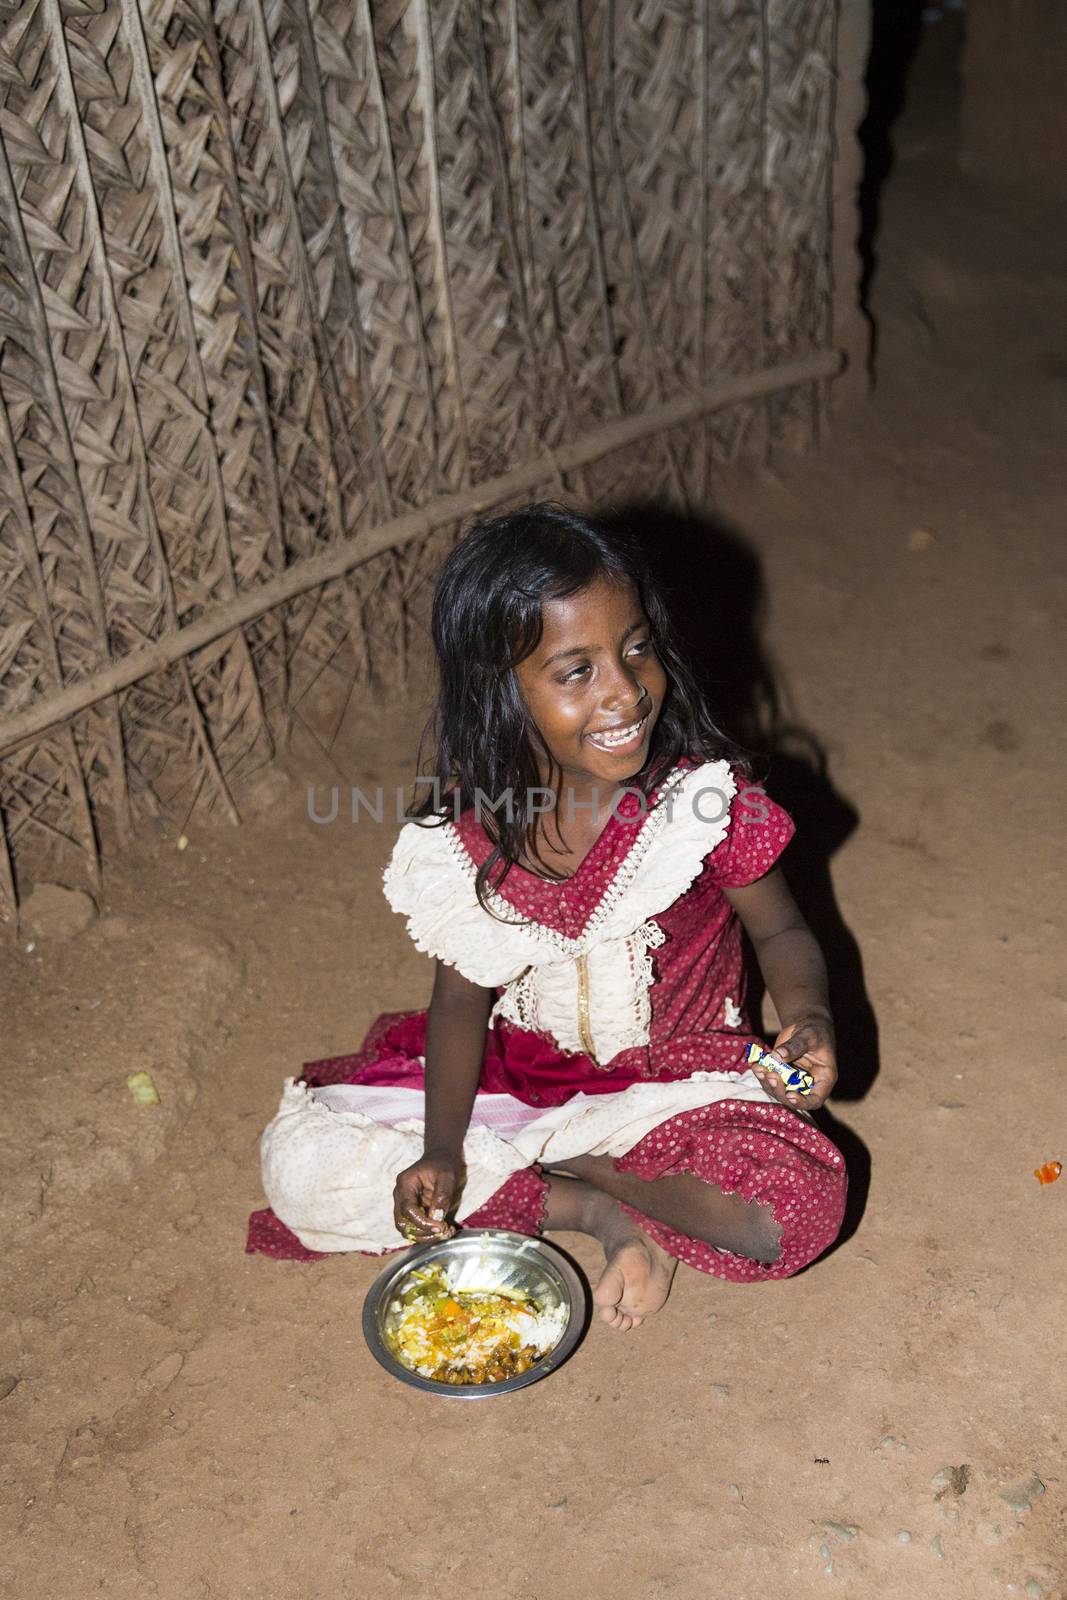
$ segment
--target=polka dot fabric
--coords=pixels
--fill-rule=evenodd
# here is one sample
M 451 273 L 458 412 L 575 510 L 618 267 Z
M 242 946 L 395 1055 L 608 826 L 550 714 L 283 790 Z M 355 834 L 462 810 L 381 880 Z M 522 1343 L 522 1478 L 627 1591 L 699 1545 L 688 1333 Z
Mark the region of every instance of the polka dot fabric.
M 537 1235 L 542 1231 L 548 1186 L 536 1168 L 530 1168 L 512 1175 L 500 1189 L 481 1207 L 465 1220 L 464 1226 L 506 1229 L 528 1235 Z
M 646 1181 L 689 1172 L 725 1191 L 768 1206 L 782 1229 L 779 1259 L 768 1266 L 690 1238 L 625 1205 L 623 1209 L 668 1253 L 697 1270 L 730 1281 L 754 1281 L 789 1277 L 823 1253 L 837 1236 L 843 1219 L 847 1183 L 842 1156 L 811 1122 L 784 1107 L 725 1101 L 672 1118 L 655 1129 L 613 1165 Z M 541 1231 L 548 1184 L 533 1168 L 515 1175 L 464 1225 L 496 1227 L 531 1235 Z
M 528 1033 L 500 1020 L 490 1041 L 481 1087 L 547 1105 L 558 1104 L 577 1089 L 597 1093 L 596 1078 L 611 1079 L 603 1087 L 616 1090 L 638 1080 L 688 1077 L 695 1071 L 732 1071 L 755 1038 L 744 1014 L 744 981 L 741 927 L 722 891 L 754 882 L 773 867 L 794 834 L 792 819 L 761 790 L 735 771 L 736 793 L 731 804 L 729 830 L 688 889 L 654 919 L 667 940 L 654 954 L 649 1044 L 621 1052 L 605 1065 L 555 1050 L 553 1062 L 543 1059 L 553 1048 L 537 1050 Z M 558 884 L 514 866 L 498 891 L 522 915 L 574 938 L 580 935 L 624 861 L 641 827 L 637 797 L 627 795 L 574 875 Z M 470 812 L 457 825 L 465 848 L 478 865 L 487 855 L 490 844 Z
M 684 1236 L 626 1206 L 631 1215 L 670 1254 L 703 1272 L 735 1282 L 789 1277 L 822 1254 L 836 1238 L 843 1220 L 847 1183 L 842 1156 L 811 1122 L 783 1106 L 724 1101 L 665 1121 L 615 1163 L 617 1169 L 647 1180 L 689 1172 L 725 1191 L 768 1206 L 782 1229 L 779 1259 L 767 1266 Z
M 792 821 L 761 791 L 736 772 L 729 831 L 685 892 L 655 918 L 666 940 L 655 952 L 649 1045 L 622 1052 L 605 1065 L 559 1049 L 551 1038 L 498 1019 L 489 1030 L 479 1089 L 510 1094 L 532 1106 L 564 1105 L 576 1093 L 615 1093 L 638 1081 L 686 1078 L 696 1071 L 742 1072 L 744 1052 L 755 1038 L 744 1012 L 741 928 L 722 890 L 752 883 L 772 868 L 793 835 Z M 780 1259 L 768 1266 L 713 1248 L 633 1212 L 636 1221 L 672 1255 L 705 1273 L 739 1282 L 789 1276 L 830 1246 L 841 1226 L 847 1185 L 842 1156 L 809 1120 L 783 1107 L 727 1100 L 671 1118 L 657 1127 L 615 1164 L 646 1180 L 685 1172 L 770 1207 L 782 1230 Z M 515 866 L 498 891 L 522 915 L 574 938 L 579 935 L 619 871 L 641 828 L 636 797 L 626 797 L 572 877 L 556 884 Z M 304 1077 L 313 1086 L 337 1082 L 421 1085 L 427 1013 L 388 1014 L 376 1020 L 359 1053 L 307 1064 Z M 541 1229 L 547 1184 L 535 1168 L 512 1176 L 467 1223 L 535 1234 Z M 290 1259 L 317 1259 L 267 1210 L 251 1218 L 247 1249 Z M 457 825 L 466 851 L 480 864 L 490 845 L 470 813 Z
M 260 1253 L 275 1259 L 293 1260 L 307 1262 L 325 1259 L 325 1253 L 312 1250 L 304 1246 L 297 1237 L 274 1213 L 269 1207 L 254 1212 L 250 1215 L 245 1249 L 248 1254 Z

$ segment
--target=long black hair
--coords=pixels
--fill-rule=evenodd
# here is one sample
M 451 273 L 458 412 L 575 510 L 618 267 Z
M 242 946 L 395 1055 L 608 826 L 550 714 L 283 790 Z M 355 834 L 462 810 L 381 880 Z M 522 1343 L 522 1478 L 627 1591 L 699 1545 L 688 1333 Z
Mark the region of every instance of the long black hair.
M 648 797 L 683 757 L 707 761 L 727 757 L 743 767 L 743 754 L 715 724 L 692 674 L 674 643 L 666 602 L 619 529 L 557 504 L 541 502 L 474 525 L 446 559 L 437 580 L 432 609 L 432 632 L 439 668 L 439 693 L 420 751 L 431 743 L 436 755 L 426 776 L 436 778 L 436 793 L 424 797 L 416 813 L 428 819 L 440 816 L 443 795 L 456 815 L 480 799 L 479 814 L 493 848 L 477 875 L 477 896 L 487 910 L 486 895 L 524 855 L 548 869 L 539 850 L 542 815 L 531 810 L 530 795 L 541 785 L 543 765 L 548 753 L 522 699 L 514 669 L 538 647 L 543 630 L 542 607 L 546 601 L 569 598 L 600 579 L 634 586 L 649 622 L 651 639 L 667 677 L 667 690 L 643 769 L 628 784 Z M 511 790 L 512 804 L 495 811 L 485 804 Z

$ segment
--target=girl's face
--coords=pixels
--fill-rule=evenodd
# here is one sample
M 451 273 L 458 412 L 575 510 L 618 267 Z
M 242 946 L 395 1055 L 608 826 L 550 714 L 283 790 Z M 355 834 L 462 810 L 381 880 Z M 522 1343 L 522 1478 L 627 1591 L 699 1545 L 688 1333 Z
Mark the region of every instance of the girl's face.
M 623 784 L 641 770 L 647 760 L 651 735 L 666 694 L 667 678 L 651 642 L 649 624 L 633 586 L 601 578 L 569 598 L 546 602 L 542 608 L 543 632 L 538 648 L 514 669 L 527 710 L 564 779 L 595 780 L 614 787 Z

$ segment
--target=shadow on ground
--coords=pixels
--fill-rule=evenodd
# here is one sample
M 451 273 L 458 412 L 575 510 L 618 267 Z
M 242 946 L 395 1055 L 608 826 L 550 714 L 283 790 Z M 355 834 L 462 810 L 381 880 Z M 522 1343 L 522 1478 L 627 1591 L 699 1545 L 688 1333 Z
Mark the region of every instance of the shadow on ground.
M 836 1025 L 840 1074 L 835 1101 L 858 1101 L 867 1094 L 879 1070 L 878 1023 L 865 983 L 862 954 L 836 899 L 831 870 L 832 856 L 859 825 L 859 814 L 831 777 L 827 754 L 816 734 L 788 715 L 788 684 L 764 643 L 765 587 L 759 558 L 741 531 L 720 517 L 676 509 L 658 502 L 632 502 L 615 510 L 611 520 L 635 542 L 666 596 L 681 643 L 717 721 L 748 753 L 754 776 L 796 821 L 797 835 L 782 863 L 791 887 L 823 951 L 829 972 L 831 1004 Z M 869 1181 L 869 1155 L 862 1141 L 827 1110 L 817 1114 L 820 1124 L 842 1151 L 850 1174 L 850 1203 L 840 1243 L 855 1231 L 863 1212 Z M 762 979 L 750 960 L 749 995 L 756 1016 L 762 994 Z

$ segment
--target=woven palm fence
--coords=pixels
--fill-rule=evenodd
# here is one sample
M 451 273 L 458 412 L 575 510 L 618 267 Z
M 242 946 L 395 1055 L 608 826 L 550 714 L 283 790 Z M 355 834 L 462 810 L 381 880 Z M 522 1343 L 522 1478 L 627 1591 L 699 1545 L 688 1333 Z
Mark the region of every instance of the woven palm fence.
M 20 889 L 44 858 L 68 880 L 97 881 L 100 852 L 121 844 L 147 812 L 181 823 L 198 804 L 236 815 L 235 790 L 297 726 L 309 728 L 322 687 L 403 675 L 410 628 L 444 544 L 472 511 L 549 492 L 580 498 L 631 487 L 699 501 L 719 467 L 778 446 L 805 448 L 818 433 L 834 368 L 833 191 L 838 8 L 834 0 L 104 0 L 0 0 L 0 916 L 14 916 Z

